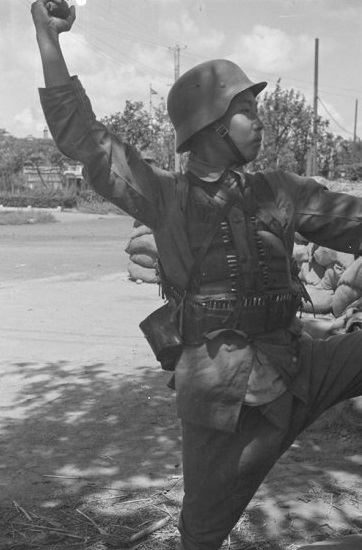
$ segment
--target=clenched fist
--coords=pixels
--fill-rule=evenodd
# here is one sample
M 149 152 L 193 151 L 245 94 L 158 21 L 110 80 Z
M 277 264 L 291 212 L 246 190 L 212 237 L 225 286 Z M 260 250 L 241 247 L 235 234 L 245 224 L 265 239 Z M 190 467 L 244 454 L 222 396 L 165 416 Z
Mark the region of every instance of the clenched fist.
M 70 14 L 70 9 L 66 1 L 64 0 L 63 0 L 59 3 L 52 1 L 47 2 L 46 7 L 50 15 L 53 17 L 64 19 L 67 19 Z

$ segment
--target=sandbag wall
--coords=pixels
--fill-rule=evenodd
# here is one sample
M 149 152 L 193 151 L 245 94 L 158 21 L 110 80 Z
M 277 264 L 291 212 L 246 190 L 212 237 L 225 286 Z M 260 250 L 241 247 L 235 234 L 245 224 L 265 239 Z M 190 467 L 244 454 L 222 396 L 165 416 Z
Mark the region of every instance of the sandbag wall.
M 158 254 L 157 249 L 152 231 L 146 226 L 141 224 L 135 220 L 130 239 L 125 250 L 129 255 L 128 270 L 130 279 L 137 282 L 158 283 L 159 279 L 157 271 L 157 264 Z
M 355 259 L 353 254 L 343 253 L 324 247 L 318 246 L 313 243 L 305 243 L 296 237 L 293 254 L 299 267 L 299 276 L 312 300 L 313 306 L 308 302 L 303 302 L 303 311 L 322 314 L 332 313 L 337 317 L 342 314 L 349 304 L 362 297 L 362 258 Z M 152 230 L 139 222 L 135 221 L 130 239 L 127 245 L 126 250 L 130 257 L 128 264 L 128 270 L 130 279 L 137 282 L 158 283 L 159 279 L 157 268 L 158 253 Z
M 299 267 L 299 276 L 312 300 L 313 306 L 308 302 L 303 302 L 303 310 L 307 312 L 313 312 L 321 314 L 333 313 L 337 317 L 354 301 L 362 296 L 362 258 L 355 259 L 353 254 L 343 253 L 324 247 L 318 246 L 312 243 L 304 244 L 296 241 L 294 248 L 294 255 Z

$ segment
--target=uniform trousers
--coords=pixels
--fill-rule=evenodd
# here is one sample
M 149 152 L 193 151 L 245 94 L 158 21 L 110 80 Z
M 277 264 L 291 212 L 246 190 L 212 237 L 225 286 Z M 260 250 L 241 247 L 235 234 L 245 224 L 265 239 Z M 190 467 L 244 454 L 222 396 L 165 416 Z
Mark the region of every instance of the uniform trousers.
M 181 545 L 184 550 L 215 550 L 219 548 L 237 522 L 265 477 L 278 459 L 289 447 L 298 435 L 330 407 L 344 400 L 362 395 L 362 331 L 335 336 L 326 339 L 302 339 L 299 356 L 300 369 L 295 383 L 308 384 L 308 401 L 304 402 L 293 395 L 292 391 L 287 391 L 270 404 L 253 407 L 243 405 L 237 431 L 232 433 L 206 428 L 190 422 L 182 422 L 183 437 L 184 499 L 179 521 L 179 530 L 181 534 Z

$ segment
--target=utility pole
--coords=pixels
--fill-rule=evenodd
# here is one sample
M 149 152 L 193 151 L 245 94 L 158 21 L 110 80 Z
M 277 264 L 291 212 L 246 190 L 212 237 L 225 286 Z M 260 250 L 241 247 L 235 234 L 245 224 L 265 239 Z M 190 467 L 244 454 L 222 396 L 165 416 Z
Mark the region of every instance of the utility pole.
M 353 139 L 354 143 L 356 143 L 357 137 L 357 126 L 358 108 L 358 99 L 356 99 L 355 104 L 355 109 L 354 126 L 354 130 Z
M 149 116 L 151 119 L 152 111 L 152 86 L 150 83 L 149 88 Z
M 152 88 L 152 84 L 150 84 L 149 87 L 149 115 L 151 119 L 153 106 L 152 103 L 152 97 L 153 95 L 157 95 L 157 91 L 156 91 Z
M 318 123 L 318 88 L 319 66 L 319 40 L 317 37 L 315 40 L 315 51 L 314 74 L 314 96 L 313 119 L 313 129 L 312 148 L 311 171 L 311 175 L 314 176 L 318 175 L 318 156 L 317 145 Z
M 177 44 L 172 48 L 168 48 L 172 51 L 173 51 L 174 57 L 174 81 L 175 81 L 179 78 L 180 74 L 180 52 L 181 48 L 179 44 Z M 181 163 L 180 162 L 180 156 L 176 151 L 176 132 L 175 135 L 175 141 L 174 162 L 174 168 L 176 172 L 179 172 Z M 184 48 L 186 47 L 185 45 Z
M 180 51 L 181 49 L 179 45 L 177 44 L 172 48 L 174 55 L 174 81 L 175 81 L 179 78 L 180 74 Z
M 357 127 L 358 107 L 358 99 L 356 99 L 355 102 L 355 107 L 354 126 L 353 141 L 353 145 L 354 161 L 358 160 L 357 159 L 356 155 L 357 153 Z

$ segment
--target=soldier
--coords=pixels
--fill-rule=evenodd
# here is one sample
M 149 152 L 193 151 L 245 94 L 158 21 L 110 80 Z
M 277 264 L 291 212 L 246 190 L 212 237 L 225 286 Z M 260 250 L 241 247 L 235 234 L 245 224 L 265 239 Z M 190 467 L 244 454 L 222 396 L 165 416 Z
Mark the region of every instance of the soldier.
M 182 353 L 167 359 L 166 368 L 174 368 L 177 412 L 182 421 L 183 439 L 184 498 L 179 523 L 182 547 L 186 550 L 212 550 L 220 547 L 272 466 L 299 434 L 329 407 L 341 401 L 362 394 L 362 332 L 336 336 L 326 340 L 314 340 L 306 336 L 296 315 L 303 293 L 292 258 L 295 230 L 309 241 L 338 250 L 357 254 L 361 252 L 362 220 L 362 199 L 330 191 L 315 181 L 283 171 L 249 174 L 245 172 L 245 165 L 256 158 L 261 144 L 263 125 L 257 114 L 257 96 L 266 86 L 265 82 L 253 83 L 236 64 L 222 59 L 207 61 L 185 73 L 176 81 L 168 96 L 168 111 L 176 131 L 178 152 L 191 152 L 185 174 L 164 171 L 144 161 L 133 148 L 112 136 L 93 114 L 89 100 L 77 77 L 70 77 L 59 43 L 59 33 L 70 30 L 75 18 L 74 7 L 66 20 L 50 17 L 45 7 L 46 0 L 36 0 L 32 9 L 43 66 L 46 87 L 40 90 L 41 103 L 53 138 L 64 154 L 84 164 L 86 177 L 96 191 L 153 230 L 162 267 L 163 290 L 181 332 Z

